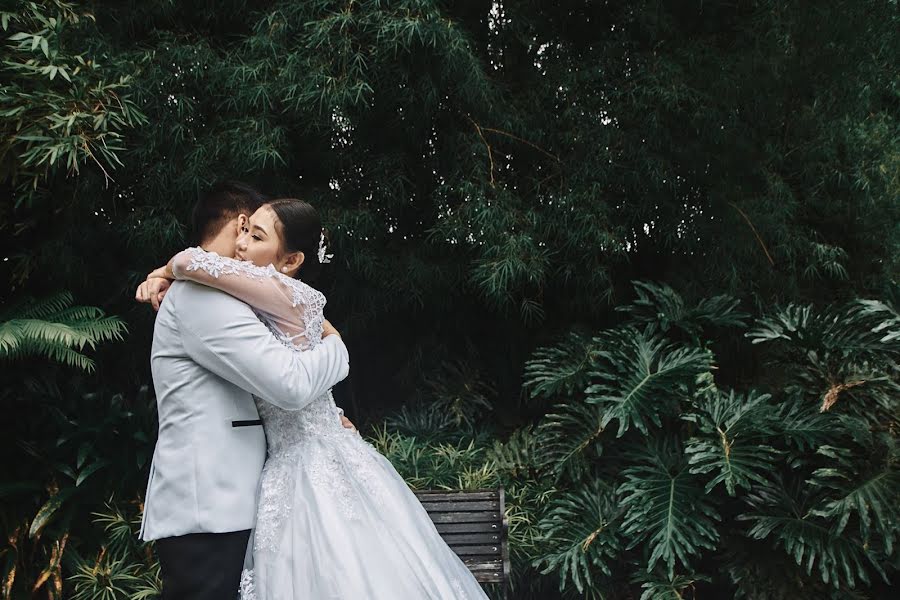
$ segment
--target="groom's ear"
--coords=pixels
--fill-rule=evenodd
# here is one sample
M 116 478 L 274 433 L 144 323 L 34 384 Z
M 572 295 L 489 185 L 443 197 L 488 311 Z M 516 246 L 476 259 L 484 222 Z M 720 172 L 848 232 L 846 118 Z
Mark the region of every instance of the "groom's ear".
M 248 226 L 249 220 L 248 216 L 242 213 L 238 215 L 237 220 L 238 232 L 239 234 Z

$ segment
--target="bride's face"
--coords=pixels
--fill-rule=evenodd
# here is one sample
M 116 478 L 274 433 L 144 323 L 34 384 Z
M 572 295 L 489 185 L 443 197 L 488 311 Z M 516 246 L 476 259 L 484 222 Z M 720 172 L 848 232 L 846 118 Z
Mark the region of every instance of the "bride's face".
M 259 266 L 267 266 L 271 264 L 280 269 L 282 240 L 276 225 L 280 225 L 275 214 L 270 208 L 263 206 L 252 215 L 238 237 L 236 244 L 235 257 L 240 260 L 248 260 Z

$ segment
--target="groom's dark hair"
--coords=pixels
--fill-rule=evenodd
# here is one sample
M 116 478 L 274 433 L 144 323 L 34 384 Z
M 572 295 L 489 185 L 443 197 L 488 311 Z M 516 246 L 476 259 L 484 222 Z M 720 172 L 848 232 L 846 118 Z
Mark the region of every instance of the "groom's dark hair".
M 217 183 L 200 196 L 193 209 L 192 216 L 192 236 L 194 245 L 198 245 L 215 237 L 226 223 L 241 214 L 250 215 L 270 198 L 250 185 L 242 182 L 230 180 L 225 180 Z

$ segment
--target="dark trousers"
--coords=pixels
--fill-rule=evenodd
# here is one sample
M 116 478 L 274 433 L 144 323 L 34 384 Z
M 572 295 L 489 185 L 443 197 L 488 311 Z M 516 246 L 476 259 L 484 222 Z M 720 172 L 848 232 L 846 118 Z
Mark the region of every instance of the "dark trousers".
M 160 564 L 163 583 L 162 600 L 232 600 L 237 598 L 244 558 L 251 530 L 225 533 L 199 533 L 156 540 L 156 549 Z

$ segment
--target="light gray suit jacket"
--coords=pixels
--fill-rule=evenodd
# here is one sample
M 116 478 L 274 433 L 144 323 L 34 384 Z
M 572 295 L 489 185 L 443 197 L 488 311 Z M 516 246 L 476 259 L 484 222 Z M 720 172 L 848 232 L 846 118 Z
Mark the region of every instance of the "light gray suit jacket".
M 313 349 L 298 354 L 277 340 L 248 305 L 221 291 L 191 282 L 175 281 L 170 288 L 156 318 L 151 355 L 151 366 L 159 413 L 159 434 L 151 466 L 140 536 L 146 541 L 192 533 L 240 531 L 253 528 L 256 519 L 257 487 L 266 455 L 266 444 L 262 426 L 250 423 L 259 419 L 252 395 L 287 409 L 301 409 L 346 377 L 350 369 L 347 350 L 339 336 L 331 335 Z

